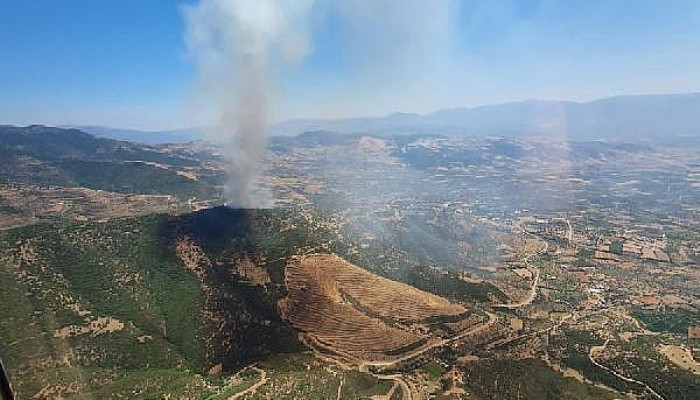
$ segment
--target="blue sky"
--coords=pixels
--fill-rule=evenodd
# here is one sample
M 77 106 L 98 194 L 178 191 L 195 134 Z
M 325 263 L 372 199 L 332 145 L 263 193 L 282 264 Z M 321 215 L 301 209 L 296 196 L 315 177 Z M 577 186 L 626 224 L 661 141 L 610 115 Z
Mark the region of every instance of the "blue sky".
M 347 21 L 332 0 L 320 0 L 313 19 L 312 52 L 297 66 L 280 71 L 274 118 L 380 115 L 396 111 L 427 112 L 444 107 L 469 106 L 534 98 L 588 100 L 612 95 L 700 91 L 700 0 L 589 0 L 581 1 L 513 0 L 455 1 L 431 0 L 436 12 L 404 12 L 394 9 L 409 1 L 396 1 L 358 26 Z M 197 125 L 197 119 L 192 110 L 196 71 L 183 43 L 182 0 L 0 0 L 0 124 L 92 124 L 149 129 L 165 129 Z

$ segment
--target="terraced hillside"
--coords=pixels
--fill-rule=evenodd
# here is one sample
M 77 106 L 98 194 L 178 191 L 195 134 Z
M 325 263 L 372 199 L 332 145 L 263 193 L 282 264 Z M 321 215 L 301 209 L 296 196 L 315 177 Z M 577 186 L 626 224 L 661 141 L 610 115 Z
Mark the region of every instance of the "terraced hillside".
M 462 307 L 437 296 L 365 271 L 345 261 L 336 255 L 318 254 L 293 258 L 287 265 L 285 279 L 289 294 L 281 303 L 280 308 L 286 320 L 299 330 L 307 343 L 333 356 L 355 363 L 386 361 L 399 358 L 438 342 L 438 338 L 427 322 L 432 320 L 447 319 L 453 321 L 467 319 L 470 313 Z
M 313 273 L 317 279 L 332 278 L 335 282 L 335 286 L 346 297 L 350 298 L 353 303 L 357 303 L 362 308 L 374 311 L 378 316 L 399 321 L 418 322 L 432 317 L 459 315 L 466 312 L 463 307 L 452 303 L 443 298 L 417 289 L 411 286 L 383 278 L 346 262 L 336 255 L 317 255 L 303 258 L 300 263 Z

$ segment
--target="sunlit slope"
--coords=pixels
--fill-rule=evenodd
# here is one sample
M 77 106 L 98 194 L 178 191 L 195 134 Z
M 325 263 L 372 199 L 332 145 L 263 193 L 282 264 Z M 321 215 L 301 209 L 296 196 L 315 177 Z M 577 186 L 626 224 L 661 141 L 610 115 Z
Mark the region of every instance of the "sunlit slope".
M 201 166 L 201 159 L 172 153 L 156 147 L 95 137 L 79 130 L 49 127 L 37 125 L 26 127 L 0 126 L 0 183 L 19 183 L 27 185 L 48 185 L 66 187 L 82 187 L 90 189 L 132 194 L 171 195 L 181 200 L 192 198 L 212 198 L 217 195 L 212 181 L 194 178 L 190 171 Z
M 113 384 L 121 379 L 120 374 L 108 371 L 114 368 L 123 371 L 140 369 L 184 371 L 189 365 L 205 365 L 204 345 L 200 337 L 202 296 L 196 280 L 167 252 L 167 245 L 159 239 L 157 231 L 163 217 L 151 217 L 142 219 L 123 219 L 104 224 L 69 225 L 65 226 L 40 225 L 17 229 L 2 234 L 1 246 L 0 287 L 0 350 L 20 397 L 60 397 Z
M 259 262 L 261 243 L 244 235 L 250 225 L 271 226 L 266 221 L 277 217 L 273 213 L 253 215 L 223 211 L 212 219 L 226 221 L 226 233 L 210 222 L 207 212 L 179 217 L 155 216 L 115 219 L 108 222 L 59 225 L 36 225 L 3 232 L 0 241 L 0 354 L 22 399 L 44 392 L 42 396 L 69 396 L 94 390 L 113 391 L 125 380 L 131 382 L 125 386 L 140 387 L 144 369 L 150 372 L 143 377 L 166 385 L 171 378 L 178 381 L 170 392 L 185 394 L 204 384 L 196 375 L 220 364 L 225 373 L 272 352 L 299 350 L 294 331 L 281 321 L 275 309 L 278 294 L 266 279 L 256 279 L 254 270 L 239 267 L 245 258 Z M 201 264 L 188 251 L 205 248 L 200 259 L 209 261 Z M 218 244 L 210 234 L 226 241 Z M 268 240 L 278 243 L 273 235 Z M 243 254 L 243 246 L 251 253 Z
M 299 330 L 307 343 L 325 353 L 353 363 L 380 361 L 389 361 L 409 355 L 414 352 L 438 342 L 441 332 L 436 332 L 431 329 L 429 322 L 444 319 L 455 321 L 467 319 L 470 313 L 461 306 L 451 303 L 443 298 L 373 274 L 351 264 L 334 254 L 316 254 L 308 256 L 296 257 L 288 263 L 285 273 L 288 296 L 281 301 L 280 307 L 286 320 Z
M 308 321 L 301 313 L 292 325 L 280 316 L 279 302 L 298 289 L 292 275 L 299 272 L 294 265 L 301 255 L 325 252 L 334 247 L 344 259 L 343 248 L 354 247 L 335 232 L 322 217 L 308 210 L 236 210 L 220 207 L 178 216 L 156 215 L 110 219 L 105 222 L 77 222 L 33 225 L 0 232 L 0 356 L 7 365 L 20 398 L 88 396 L 102 399 L 112 392 L 131 398 L 151 398 L 167 392 L 178 398 L 189 398 L 211 389 L 211 373 L 228 374 L 275 353 L 299 352 L 305 349 L 298 339 Z M 384 278 L 351 265 L 336 256 L 317 259 L 306 257 L 306 262 L 323 260 L 318 273 L 334 271 L 342 300 L 330 306 L 351 314 L 347 324 L 377 325 L 367 342 L 357 341 L 358 345 L 376 344 L 376 357 L 358 357 L 362 360 L 392 360 L 420 350 L 483 321 L 483 315 L 478 316 L 445 299 Z M 331 347 L 344 347 L 342 334 L 357 332 L 340 326 L 327 326 Z
M 372 273 L 346 262 L 336 255 L 316 255 L 302 258 L 300 264 L 305 266 L 314 277 L 321 281 L 334 280 L 334 289 L 358 304 L 362 308 L 373 310 L 378 316 L 399 321 L 417 322 L 438 316 L 452 316 L 461 314 L 467 311 L 463 307 L 452 303 L 441 297 L 417 289 L 409 285 L 387 279 Z

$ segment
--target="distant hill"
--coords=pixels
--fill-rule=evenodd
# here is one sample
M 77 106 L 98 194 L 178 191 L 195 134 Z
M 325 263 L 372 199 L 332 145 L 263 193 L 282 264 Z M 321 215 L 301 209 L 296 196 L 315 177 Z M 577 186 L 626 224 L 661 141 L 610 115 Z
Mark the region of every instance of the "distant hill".
M 446 109 L 423 115 L 406 113 L 398 113 L 383 117 L 374 117 L 333 120 L 291 120 L 276 125 L 272 131 L 278 135 L 293 135 L 305 132 L 326 130 L 342 133 L 398 134 L 431 133 L 471 136 L 506 136 L 515 137 L 538 136 L 554 136 L 575 139 L 616 139 L 625 140 L 683 138 L 700 135 L 700 93 L 611 97 L 590 102 L 552 101 L 533 100 L 467 108 Z
M 201 133 L 196 129 L 182 129 L 163 131 L 146 131 L 130 129 L 106 127 L 102 126 L 76 126 L 75 128 L 99 137 L 145 144 L 150 144 L 185 143 L 201 139 Z
M 154 147 L 129 142 L 96 137 L 81 130 L 73 128 L 61 128 L 36 125 L 23 127 L 0 125 L 0 153 L 7 154 L 28 156 L 43 160 L 60 160 L 73 159 L 103 161 L 113 160 L 128 161 L 140 161 L 159 162 L 177 165 L 197 165 L 194 161 L 178 155 L 168 154 Z
M 181 170 L 198 166 L 200 161 L 186 156 L 170 153 L 156 147 L 96 137 L 77 129 L 67 129 L 35 125 L 26 127 L 0 126 L 0 183 L 16 182 L 20 183 L 79 187 L 125 193 L 146 194 L 170 194 L 182 199 L 214 196 L 215 190 L 207 183 L 194 180 L 182 175 Z

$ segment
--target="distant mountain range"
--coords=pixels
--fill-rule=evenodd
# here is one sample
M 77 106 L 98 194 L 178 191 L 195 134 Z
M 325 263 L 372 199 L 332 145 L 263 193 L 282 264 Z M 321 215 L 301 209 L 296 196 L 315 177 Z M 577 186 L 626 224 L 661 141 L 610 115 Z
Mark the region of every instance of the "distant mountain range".
M 272 132 L 277 135 L 290 135 L 319 130 L 348 133 L 398 134 L 421 133 L 432 133 L 465 136 L 504 136 L 515 137 L 538 136 L 553 136 L 577 139 L 634 139 L 643 138 L 652 139 L 689 136 L 700 136 L 700 93 L 612 97 L 584 103 L 567 101 L 550 101 L 534 100 L 476 107 L 446 109 L 425 115 L 406 113 L 398 113 L 383 117 L 375 117 L 334 120 L 292 120 L 276 125 Z
M 330 120 L 320 119 L 298 119 L 285 121 L 272 127 L 272 134 L 278 136 L 289 136 L 306 132 L 321 131 L 383 135 L 408 134 L 440 134 L 462 136 L 500 136 L 515 137 L 552 136 L 573 139 L 618 139 L 623 140 L 680 138 L 700 136 L 700 93 L 626 96 L 612 97 L 586 102 L 532 100 L 474 107 L 444 109 L 428 114 L 396 113 L 382 117 L 368 117 Z M 94 126 L 78 126 L 81 130 L 100 137 L 150 144 L 173 143 L 182 143 L 202 138 L 201 129 L 188 129 L 152 132 Z

